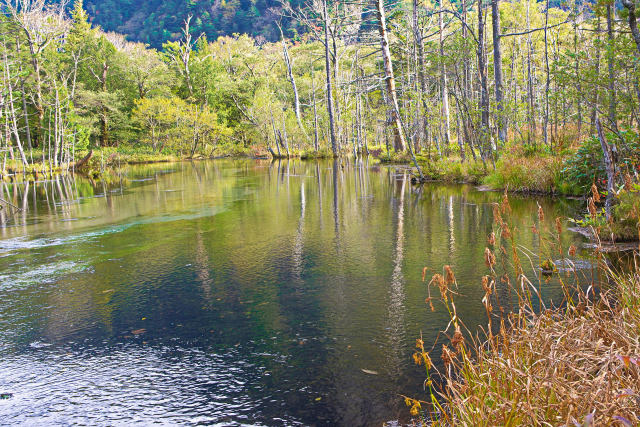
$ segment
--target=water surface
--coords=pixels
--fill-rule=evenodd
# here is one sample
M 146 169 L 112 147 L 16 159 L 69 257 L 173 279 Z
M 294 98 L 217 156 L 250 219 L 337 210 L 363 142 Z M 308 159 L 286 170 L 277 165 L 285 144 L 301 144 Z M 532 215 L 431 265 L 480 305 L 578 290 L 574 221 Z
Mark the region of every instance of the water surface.
M 482 258 L 493 223 L 492 204 L 501 200 L 499 193 L 480 192 L 469 186 L 427 185 L 413 188 L 405 169 L 350 162 L 275 162 L 255 160 L 217 161 L 128 167 L 104 182 L 68 177 L 32 184 L 4 184 L 2 197 L 24 209 L 20 212 L 0 211 L 0 390 L 14 394 L 10 400 L 0 400 L 0 419 L 3 425 L 34 424 L 128 425 L 138 423 L 251 425 L 380 425 L 385 421 L 409 419 L 400 394 L 423 396 L 424 370 L 411 362 L 414 343 L 421 333 L 429 345 L 449 320 L 444 309 L 431 312 L 425 301 L 428 289 L 421 279 L 423 267 L 428 267 L 428 277 L 450 263 L 459 281 L 458 311 L 469 327 L 486 324 L 480 278 L 488 272 Z M 513 220 L 519 243 L 536 253 L 540 245 L 530 226 L 550 227 L 555 217 L 571 215 L 576 207 L 572 201 L 512 197 Z M 543 287 L 544 298 L 560 300 L 561 293 L 553 281 Z M 539 224 L 536 202 L 545 209 L 547 224 Z

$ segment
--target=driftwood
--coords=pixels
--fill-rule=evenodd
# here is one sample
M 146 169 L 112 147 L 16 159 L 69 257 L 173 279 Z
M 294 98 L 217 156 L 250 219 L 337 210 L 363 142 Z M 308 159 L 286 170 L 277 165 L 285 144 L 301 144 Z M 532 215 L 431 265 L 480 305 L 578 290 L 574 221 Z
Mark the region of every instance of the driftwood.
M 79 169 L 86 165 L 93 155 L 93 150 L 90 150 L 88 154 L 83 158 L 76 162 L 72 162 L 69 166 L 76 169 Z

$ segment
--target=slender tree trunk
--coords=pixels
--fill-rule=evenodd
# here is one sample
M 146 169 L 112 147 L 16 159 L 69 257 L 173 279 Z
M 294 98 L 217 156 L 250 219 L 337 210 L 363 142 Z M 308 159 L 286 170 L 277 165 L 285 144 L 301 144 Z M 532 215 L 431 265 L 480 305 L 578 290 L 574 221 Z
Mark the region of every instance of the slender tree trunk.
M 580 69 L 579 65 L 578 52 L 578 24 L 576 23 L 574 27 L 574 57 L 575 55 L 574 67 L 576 86 L 576 96 L 577 120 L 577 137 L 580 141 L 583 117 L 582 106 L 582 97 L 583 99 L 582 91 Z
M 441 94 L 443 122 L 443 142 L 447 151 L 450 141 L 450 114 L 447 83 L 447 73 L 446 66 L 444 62 L 445 58 L 443 33 L 444 29 L 443 20 L 443 14 L 442 1 L 440 1 L 440 13 L 438 14 L 439 24 L 439 54 L 440 76 Z
M 549 145 L 548 131 L 549 113 L 549 99 L 550 77 L 550 70 L 548 52 L 548 26 L 549 4 L 549 0 L 547 0 L 545 8 L 545 21 L 544 32 L 545 54 L 545 68 L 546 72 L 545 95 L 544 124 L 543 127 L 543 136 L 545 145 Z
M 324 30 L 325 38 L 325 59 L 326 81 L 327 103 L 327 107 L 329 119 L 330 137 L 331 146 L 334 157 L 338 157 L 338 148 L 336 139 L 334 114 L 332 89 L 329 44 L 329 20 L 327 6 L 327 0 L 322 0 L 323 10 Z
M 537 128 L 535 118 L 535 100 L 534 79 L 532 67 L 533 55 L 533 45 L 530 32 L 527 36 L 527 79 L 528 99 L 529 121 L 529 130 L 528 141 L 530 145 L 533 140 L 534 145 L 536 143 L 535 138 L 536 138 Z M 531 0 L 527 0 L 527 31 L 530 31 L 530 6 Z
M 289 158 L 291 157 L 290 152 L 286 127 L 285 113 L 283 112 L 282 120 L 283 122 L 283 127 L 284 143 L 285 149 L 287 153 L 287 158 Z
M 288 77 L 291 84 L 294 95 L 294 110 L 297 122 L 299 127 L 303 134 L 307 137 L 306 131 L 303 125 L 301 115 L 300 100 L 298 91 L 294 75 L 292 69 L 292 65 L 287 46 L 282 29 L 280 25 L 278 25 L 281 34 L 283 47 L 283 54 L 288 73 Z
M 607 15 L 608 48 L 607 51 L 607 61 L 609 77 L 609 120 L 613 129 L 617 132 L 617 116 L 616 112 L 617 106 L 614 71 L 615 49 L 615 41 L 613 31 L 613 25 L 614 13 L 612 10 L 612 6 L 609 2 L 606 7 Z
M 595 70 L 595 81 L 599 83 L 600 75 L 600 61 L 601 57 L 600 48 L 601 42 L 600 38 L 601 24 L 600 15 L 597 15 L 596 34 L 596 47 Z M 597 84 L 594 87 L 594 98 L 592 110 L 591 115 L 591 121 L 592 133 L 595 129 L 596 125 L 597 114 L 599 102 L 599 88 Z
M 275 144 L 278 152 L 278 158 L 282 157 L 281 156 L 281 153 L 279 140 L 277 131 L 275 126 L 275 122 L 273 117 L 273 113 L 270 107 L 270 115 L 273 133 L 274 133 Z
M 500 141 L 505 142 L 506 138 L 507 127 L 505 121 L 504 112 L 503 89 L 503 73 L 502 69 L 500 23 L 499 7 L 498 0 L 491 0 L 492 14 L 493 43 L 494 59 L 494 67 L 495 87 L 497 110 L 497 118 L 498 136 Z
M 388 95 L 388 101 L 392 116 L 394 136 L 394 147 L 396 151 L 404 151 L 406 148 L 405 140 L 402 129 L 401 119 L 399 115 L 399 108 L 397 98 L 393 68 L 386 27 L 386 20 L 383 0 L 376 0 L 376 10 L 378 21 L 378 28 L 380 36 L 384 66 L 385 78 Z
M 477 53 L 478 59 L 478 69 L 480 81 L 481 97 L 481 146 L 483 159 L 487 159 L 491 154 L 492 148 L 490 142 L 490 137 L 491 133 L 489 127 L 489 108 L 488 89 L 485 60 L 484 27 L 482 0 L 478 0 L 478 49 Z
M 414 37 L 416 44 L 418 59 L 417 67 L 420 92 L 420 97 L 422 105 L 422 126 L 423 138 L 428 145 L 428 130 L 429 126 L 428 117 L 428 104 L 426 98 L 427 91 L 426 84 L 425 68 L 424 47 L 424 42 L 422 34 L 418 21 L 418 0 L 413 0 L 414 26 Z M 428 151 L 430 155 L 430 149 Z
M 314 147 L 316 154 L 319 149 L 318 120 L 317 109 L 316 105 L 315 82 L 314 83 L 313 69 L 312 71 L 311 77 L 312 83 L 312 89 L 311 87 L 312 93 L 313 112 L 314 118 Z
M 598 118 L 596 118 L 596 128 L 601 145 L 604 159 L 607 176 L 607 194 L 605 202 L 605 212 L 608 220 L 611 216 L 611 210 L 613 199 L 615 192 L 614 179 L 615 181 L 615 166 L 610 149 L 603 132 L 602 127 Z
M 24 152 L 22 144 L 20 139 L 17 119 L 14 105 L 13 90 L 13 85 L 11 81 L 11 77 L 9 67 L 9 62 L 7 56 L 7 50 L 5 45 L 4 50 L 5 86 L 8 93 L 8 97 L 9 111 L 11 118 L 11 123 L 13 128 L 13 132 L 21 159 L 24 166 L 28 166 L 28 161 Z M 9 147 L 9 142 L 7 139 L 7 144 Z
M 102 107 L 101 116 L 101 132 L 100 139 L 102 147 L 107 147 L 109 143 L 108 122 L 108 118 L 107 116 L 108 112 L 106 107 Z M 105 63 L 103 63 L 102 70 L 102 78 L 101 82 L 102 86 L 102 90 L 105 94 L 107 91 L 107 78 L 109 66 Z

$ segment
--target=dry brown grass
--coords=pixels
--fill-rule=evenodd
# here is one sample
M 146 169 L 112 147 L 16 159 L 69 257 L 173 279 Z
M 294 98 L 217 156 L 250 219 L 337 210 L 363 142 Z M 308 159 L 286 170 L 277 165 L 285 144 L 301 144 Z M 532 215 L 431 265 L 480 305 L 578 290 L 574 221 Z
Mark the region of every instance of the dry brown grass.
M 530 321 L 528 327 L 519 327 L 500 335 L 489 350 L 485 345 L 470 344 L 469 349 L 473 356 L 459 355 L 453 362 L 453 369 L 443 390 L 449 413 L 448 418 L 461 425 L 575 425 L 582 425 L 591 418 L 594 425 L 638 425 L 640 421 L 640 319 L 625 308 L 612 306 L 602 302 L 583 311 L 574 309 L 568 312 L 548 311 Z M 636 287 L 640 287 L 640 283 L 636 278 Z
M 437 288 L 452 321 L 444 334 L 451 340 L 442 346 L 443 371 L 436 371 L 422 340 L 418 340 L 414 361 L 426 365 L 430 395 L 428 401 L 409 398 L 404 399 L 413 415 L 421 417 L 422 424 L 477 426 L 520 425 L 578 426 L 607 425 L 640 426 L 640 271 L 635 256 L 630 273 L 616 274 L 600 259 L 600 276 L 608 280 L 601 290 L 596 282 L 585 289 L 575 273 L 570 281 L 564 274 L 558 276 L 566 299 L 561 306 L 547 308 L 538 297 L 537 282 L 542 284 L 542 276 L 532 283 L 524 275 L 517 251 L 513 249 L 511 271 L 517 272 L 512 284 L 509 278 L 496 273 L 495 250 L 505 252 L 505 246 L 518 247 L 508 224 L 510 210 L 507 195 L 494 210 L 495 229 L 488 237 L 489 246 L 483 256 L 490 273 L 481 282 L 485 294 L 482 300 L 487 313 L 487 327 L 479 335 L 468 332 L 463 338 L 464 323 L 456 314 L 454 283 L 454 273 L 445 267 L 447 281 L 441 274 L 436 274 L 429 285 Z M 550 253 L 568 253 L 571 258 L 575 255 L 575 247 L 564 249 L 557 243 L 562 232 L 562 223 L 558 219 L 550 229 L 539 230 L 541 248 L 538 258 L 542 259 Z M 519 302 L 515 308 L 497 298 L 496 283 L 508 286 Z M 544 213 L 540 207 L 538 215 L 542 221 Z M 433 307 L 431 293 L 427 303 Z

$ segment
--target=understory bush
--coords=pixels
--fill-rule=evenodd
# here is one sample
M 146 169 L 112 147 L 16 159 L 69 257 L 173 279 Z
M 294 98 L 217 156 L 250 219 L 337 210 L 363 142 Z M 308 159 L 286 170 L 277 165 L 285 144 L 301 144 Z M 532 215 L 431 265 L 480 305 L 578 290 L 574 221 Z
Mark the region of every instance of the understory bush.
M 587 193 L 594 182 L 601 189 L 606 188 L 606 173 L 601 144 L 597 136 L 590 136 L 566 160 L 562 171 L 565 181 L 572 184 L 577 190 L 583 194 Z M 606 136 L 608 142 L 614 148 L 619 172 L 635 174 L 640 166 L 640 140 L 635 132 L 620 132 L 622 139 L 616 135 L 611 133 Z M 618 184 L 622 183 L 623 175 L 618 173 Z

